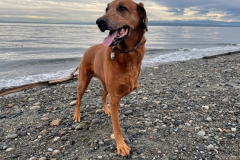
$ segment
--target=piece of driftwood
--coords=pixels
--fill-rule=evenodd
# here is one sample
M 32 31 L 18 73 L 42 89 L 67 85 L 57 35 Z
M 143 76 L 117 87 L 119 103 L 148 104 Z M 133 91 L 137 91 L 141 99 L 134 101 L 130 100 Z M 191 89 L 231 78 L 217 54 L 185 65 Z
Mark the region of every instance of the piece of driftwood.
M 231 55 L 235 54 L 239 54 L 240 52 L 240 51 L 233 51 L 235 52 L 230 52 L 216 55 L 209 56 L 205 56 L 201 59 L 211 59 L 223 56 Z
M 29 89 L 37 87 L 42 86 L 52 85 L 64 82 L 71 80 L 77 79 L 77 75 L 73 74 L 78 70 L 78 66 L 68 77 L 56 80 L 43 81 L 29 84 L 22 85 L 20 86 L 16 86 L 8 88 L 4 89 L 6 88 L 0 90 L 0 96 L 2 96 L 13 93 L 18 92 Z

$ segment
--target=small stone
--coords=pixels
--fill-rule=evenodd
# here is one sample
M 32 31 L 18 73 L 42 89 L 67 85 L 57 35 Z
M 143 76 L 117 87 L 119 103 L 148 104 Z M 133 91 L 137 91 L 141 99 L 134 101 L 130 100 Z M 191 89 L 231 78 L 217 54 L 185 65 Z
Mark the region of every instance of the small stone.
M 125 104 L 127 105 L 131 104 L 131 101 L 130 100 L 126 100 Z
M 110 137 L 111 139 L 115 139 L 115 137 L 113 133 Z
M 205 105 L 207 106 L 201 106 L 204 108 L 202 109 L 209 110 L 209 106 Z
M 143 153 L 142 149 L 138 149 L 136 150 L 137 154 L 142 154 Z
M 146 97 L 141 98 L 144 100 L 145 100 L 149 99 Z
M 13 104 L 8 104 L 8 107 L 13 107 Z
M 101 122 L 101 120 L 97 118 L 96 118 L 92 120 L 92 124 L 94 125 L 102 123 Z
M 53 120 L 50 125 L 53 126 L 57 126 L 61 124 L 62 120 L 60 119 L 55 119 L 57 120 Z
M 37 160 L 37 158 L 36 157 L 33 157 L 29 158 L 29 160 Z
M 7 149 L 7 146 L 5 144 L 2 149 L 5 150 Z
M 52 152 L 54 150 L 52 148 L 48 148 L 47 150 L 48 152 Z
M 39 158 L 39 160 L 47 160 L 47 158 L 46 157 L 43 157 Z
M 143 92 L 144 91 L 138 91 L 138 95 L 141 95 Z
M 227 129 L 223 131 L 226 133 L 230 133 L 232 131 L 228 129 Z
M 206 119 L 209 123 L 210 121 L 211 123 L 212 119 L 211 117 L 207 117 Z
M 167 109 L 168 107 L 168 105 L 167 104 L 163 104 L 160 106 L 164 109 Z
M 85 124 L 83 123 L 78 124 L 75 128 L 76 130 L 80 130 L 84 128 Z
M 104 157 L 100 156 L 97 156 L 97 159 L 102 159 Z
M 27 131 L 21 131 L 21 133 L 20 131 L 18 135 L 21 136 L 26 136 L 27 135 Z
M 54 150 L 52 153 L 53 157 L 54 156 L 58 154 L 60 154 L 60 150 Z
M 160 90 L 155 90 L 154 93 L 155 94 L 159 95 L 161 92 Z
M 71 106 L 75 105 L 77 101 L 75 100 L 70 102 L 70 106 Z
M 219 128 L 217 128 L 218 131 L 222 133 L 223 131 L 223 129 Z
M 210 151 L 210 150 L 214 150 L 215 147 L 211 144 L 207 146 L 207 150 Z
M 34 106 L 40 106 L 41 103 L 39 102 L 37 102 L 32 105 Z
M 42 116 L 41 121 L 48 121 L 50 119 L 47 117 L 43 117 Z
M 232 133 L 233 132 L 236 132 L 236 128 L 231 128 Z
M 14 148 L 8 148 L 7 147 L 6 152 L 10 152 L 14 150 Z
M 154 67 L 154 70 L 157 70 L 158 68 L 159 67 Z
M 38 134 L 42 135 L 46 135 L 48 132 L 48 131 L 44 129 L 45 130 L 43 130 Z
M 197 133 L 198 136 L 202 136 L 202 138 L 205 134 L 205 131 L 202 130 Z
M 148 127 L 152 125 L 152 122 L 146 121 L 145 123 L 145 127 L 146 126 Z
M 97 115 L 98 113 L 102 113 L 102 109 L 97 109 L 96 111 Z
M 223 99 L 223 100 L 221 101 L 225 103 L 229 101 L 229 98 L 227 97 Z
M 53 142 L 55 142 L 59 140 L 61 138 L 59 137 L 55 137 L 53 140 Z
M 6 138 L 9 139 L 14 139 L 18 137 L 18 134 L 9 134 L 9 136 L 8 134 Z
M 30 110 L 35 110 L 40 108 L 40 106 L 34 106 L 30 107 Z
M 128 110 L 123 114 L 128 115 L 129 115 L 133 114 L 133 110 Z

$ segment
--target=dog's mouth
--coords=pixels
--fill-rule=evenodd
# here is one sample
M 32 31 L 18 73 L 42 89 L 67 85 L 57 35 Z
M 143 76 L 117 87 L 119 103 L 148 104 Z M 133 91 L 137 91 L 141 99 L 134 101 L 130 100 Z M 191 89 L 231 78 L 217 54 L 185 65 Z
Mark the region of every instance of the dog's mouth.
M 130 31 L 130 27 L 128 26 L 124 26 L 116 30 L 110 30 L 109 34 L 103 41 L 104 46 L 108 47 L 110 46 L 114 46 L 121 42 L 123 40 L 128 36 Z

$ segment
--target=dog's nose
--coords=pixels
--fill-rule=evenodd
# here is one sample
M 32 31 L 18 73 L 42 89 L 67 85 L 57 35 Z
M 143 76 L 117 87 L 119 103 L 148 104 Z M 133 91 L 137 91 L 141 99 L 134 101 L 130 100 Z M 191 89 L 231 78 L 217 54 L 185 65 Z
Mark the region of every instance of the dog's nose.
M 107 19 L 105 17 L 101 17 L 96 20 L 96 24 L 97 24 L 101 31 L 103 31 L 107 30 Z
M 96 20 L 96 24 L 98 24 L 98 26 L 106 26 L 107 22 L 107 19 L 105 17 L 101 17 Z

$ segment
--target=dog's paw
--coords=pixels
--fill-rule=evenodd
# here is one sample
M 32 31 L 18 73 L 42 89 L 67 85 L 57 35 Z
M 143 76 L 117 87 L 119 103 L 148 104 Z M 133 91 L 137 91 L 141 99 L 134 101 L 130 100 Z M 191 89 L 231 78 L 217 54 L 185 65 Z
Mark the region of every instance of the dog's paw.
M 111 116 L 111 113 L 109 108 L 105 109 L 104 110 L 105 114 L 108 114 L 106 115 Z
M 80 122 L 80 113 L 75 113 L 74 116 L 73 120 L 76 122 Z
M 127 156 L 131 153 L 130 152 L 131 149 L 124 143 L 125 144 L 121 144 L 117 145 L 117 154 L 123 156 Z

